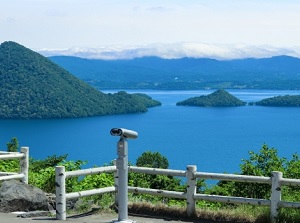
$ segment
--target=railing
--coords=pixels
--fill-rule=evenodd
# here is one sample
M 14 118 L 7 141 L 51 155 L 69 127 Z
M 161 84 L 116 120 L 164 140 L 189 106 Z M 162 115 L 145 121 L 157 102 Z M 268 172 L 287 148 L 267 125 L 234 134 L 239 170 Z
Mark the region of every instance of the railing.
M 17 172 L 0 172 L 0 181 L 5 180 L 16 179 L 20 179 L 22 182 L 27 183 L 28 183 L 28 179 L 29 159 L 29 147 L 21 147 L 20 153 L 18 152 L 8 152 L 0 151 L 0 160 L 10 160 L 19 159 L 20 161 L 20 172 L 16 173 Z
M 68 199 L 72 199 L 87 196 L 112 192 L 116 191 L 115 186 L 108 187 L 104 188 L 95 189 L 84 191 L 70 193 L 66 193 L 65 182 L 67 178 L 96 174 L 108 172 L 117 172 L 116 166 L 112 166 L 95 168 L 81 170 L 71 171 L 66 172 L 64 166 L 57 166 L 55 171 L 56 183 L 56 219 L 61 220 L 66 220 L 66 200 Z
M 294 186 L 300 186 L 300 180 L 283 178 L 281 172 L 273 171 L 271 177 L 250 176 L 246 175 L 224 174 L 215 173 L 197 172 L 197 167 L 189 164 L 186 171 L 178 170 L 162 169 L 139 167 L 129 166 L 127 171 L 131 172 L 149 174 L 155 174 L 187 178 L 187 192 L 181 192 L 134 187 L 128 187 L 128 192 L 162 196 L 174 198 L 185 199 L 187 205 L 186 210 L 188 216 L 193 216 L 196 211 L 196 201 L 199 200 L 228 203 L 241 204 L 247 204 L 261 206 L 270 206 L 271 212 L 270 216 L 272 223 L 276 221 L 280 207 L 291 208 L 300 208 L 300 202 L 290 202 L 281 200 L 281 185 Z M 64 167 L 56 167 L 56 197 L 57 211 L 56 218 L 62 220 L 66 220 L 66 199 L 76 198 L 90 195 L 117 191 L 118 186 L 117 177 L 117 171 L 116 166 L 98 168 L 68 172 L 64 172 Z M 197 193 L 196 182 L 197 178 L 204 179 L 234 181 L 249 183 L 258 183 L 271 185 L 271 195 L 270 200 L 264 199 L 245 198 L 241 197 L 225 196 L 202 194 Z M 110 187 L 66 194 L 65 191 L 65 179 L 69 177 L 100 173 L 102 172 L 114 172 L 115 176 L 115 187 Z M 116 194 L 116 200 L 119 198 Z

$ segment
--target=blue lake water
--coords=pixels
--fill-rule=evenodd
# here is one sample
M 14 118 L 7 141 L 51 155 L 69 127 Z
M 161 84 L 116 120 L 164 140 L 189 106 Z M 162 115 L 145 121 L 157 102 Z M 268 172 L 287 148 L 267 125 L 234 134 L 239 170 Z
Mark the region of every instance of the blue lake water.
M 117 157 L 116 148 L 118 138 L 110 135 L 110 129 L 114 127 L 121 127 L 135 130 L 140 134 L 137 140 L 129 140 L 129 161 L 134 164 L 137 158 L 145 151 L 159 152 L 169 159 L 170 168 L 184 170 L 187 165 L 197 165 L 198 171 L 238 173 L 242 158 L 249 158 L 248 151 L 252 150 L 257 152 L 265 142 L 269 147 L 275 147 L 278 151 L 280 156 L 291 158 L 292 154 L 300 151 L 300 107 L 284 107 L 280 108 L 272 107 L 249 106 L 222 108 L 208 108 L 175 106 L 176 102 L 190 97 L 211 93 L 211 90 L 193 91 L 142 91 L 129 91 L 129 93 L 138 92 L 146 93 L 153 98 L 162 102 L 162 106 L 149 109 L 148 113 L 72 119 L 34 120 L 0 120 L 0 150 L 6 150 L 6 143 L 13 137 L 18 137 L 21 146 L 29 146 L 31 156 L 37 159 L 41 159 L 54 154 L 58 155 L 69 154 L 68 159 L 77 160 L 87 160 L 89 166 L 106 164 Z M 228 91 L 243 101 L 251 102 L 278 95 L 295 94 L 300 94 L 300 91 L 241 90 L 230 90 Z M 103 91 L 107 93 L 115 91 Z

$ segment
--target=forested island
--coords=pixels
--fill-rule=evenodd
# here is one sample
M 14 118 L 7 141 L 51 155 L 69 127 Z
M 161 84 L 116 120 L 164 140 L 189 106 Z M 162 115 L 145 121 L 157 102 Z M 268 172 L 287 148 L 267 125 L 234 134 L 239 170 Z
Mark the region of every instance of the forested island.
M 250 105 L 257 105 L 264 106 L 283 107 L 299 107 L 300 105 L 300 95 L 286 95 L 282 96 L 276 96 L 271 98 L 267 98 L 257 102 L 252 102 L 248 104 Z
M 244 102 L 232 95 L 226 91 L 221 89 L 214 92 L 208 95 L 203 95 L 195 97 L 190 98 L 183 101 L 177 102 L 176 105 L 181 106 L 191 106 L 210 107 L 227 107 L 238 106 L 242 106 L 246 105 L 246 102 Z
M 235 97 L 226 91 L 224 90 L 216 90 L 216 91 L 208 95 L 203 95 L 186 99 L 186 100 L 181 101 L 176 103 L 176 105 L 181 106 L 188 106 L 211 107 L 221 107 L 242 106 L 247 105 L 247 103 Z M 276 96 L 271 98 L 267 98 L 259 101 L 257 102 L 249 102 L 248 105 L 266 106 L 281 107 L 299 107 L 300 105 L 300 95 L 285 95 L 283 96 Z
M 152 99 L 148 96 L 143 94 L 128 94 L 125 92 L 121 92 L 114 94 L 105 94 L 94 88 L 85 82 L 79 79 L 47 58 L 15 42 L 5 42 L 0 45 L 0 118 L 19 119 L 61 118 L 70 118 L 94 116 L 130 113 L 139 113 L 146 112 L 147 108 L 160 105 L 161 103 Z

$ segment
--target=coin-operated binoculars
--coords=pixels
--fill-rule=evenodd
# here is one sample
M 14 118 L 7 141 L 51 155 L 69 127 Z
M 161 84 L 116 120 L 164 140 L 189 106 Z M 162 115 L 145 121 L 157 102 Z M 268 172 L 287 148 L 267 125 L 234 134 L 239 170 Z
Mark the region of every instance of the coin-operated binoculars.
M 120 136 L 120 138 L 117 144 L 117 150 L 118 158 L 116 163 L 116 167 L 118 172 L 118 186 L 117 190 L 118 196 L 118 220 L 113 222 L 120 223 L 131 223 L 135 221 L 133 221 L 128 219 L 128 144 L 127 139 L 135 139 L 138 137 L 138 133 L 134 131 L 121 128 L 114 128 L 109 132 L 113 136 Z

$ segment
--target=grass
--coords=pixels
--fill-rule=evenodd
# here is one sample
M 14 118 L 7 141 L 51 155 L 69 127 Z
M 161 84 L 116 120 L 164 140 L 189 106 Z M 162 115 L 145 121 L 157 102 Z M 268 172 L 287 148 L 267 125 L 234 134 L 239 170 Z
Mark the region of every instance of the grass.
M 182 220 L 207 220 L 219 222 L 232 222 L 255 223 L 265 223 L 269 222 L 269 214 L 266 208 L 254 208 L 247 206 L 242 206 L 231 208 L 222 208 L 217 210 L 215 209 L 205 208 L 203 209 L 197 208 L 195 215 L 191 217 L 187 216 L 185 207 L 172 206 L 168 206 L 163 204 L 151 204 L 147 202 L 141 202 L 139 203 L 133 203 L 129 204 L 128 209 L 129 213 L 139 215 L 153 216 L 158 217 L 163 219 Z
M 128 206 L 128 214 L 133 215 L 148 217 L 155 217 L 167 220 L 188 220 L 224 222 L 230 222 L 257 223 L 265 223 L 269 222 L 269 207 L 256 207 L 248 205 L 224 205 L 220 207 L 197 207 L 195 215 L 189 218 L 186 213 L 186 207 L 182 202 L 177 205 L 168 205 L 160 201 L 144 201 L 140 198 L 132 197 L 130 195 Z M 114 194 L 104 194 L 106 195 L 94 196 L 90 197 L 84 202 L 82 202 L 81 208 L 76 211 L 83 212 L 89 211 L 97 206 L 100 207 L 98 213 L 107 213 L 118 212 L 118 209 L 114 203 Z M 90 202 L 92 200 L 95 202 L 92 206 Z
M 195 215 L 189 218 L 186 213 L 186 207 L 184 202 L 179 202 L 176 204 L 172 205 L 165 203 L 161 200 L 144 200 L 140 197 L 129 196 L 128 211 L 130 215 L 134 215 L 148 217 L 155 217 L 167 220 L 175 220 L 204 221 L 202 222 L 209 221 L 235 223 L 266 223 L 270 222 L 270 208 L 268 207 L 247 205 L 235 205 L 215 203 L 214 204 L 206 203 L 198 202 Z M 105 194 L 103 195 L 96 195 L 88 198 L 83 202 L 81 207 L 76 212 L 86 212 L 99 206 L 97 213 L 103 214 L 104 213 L 110 213 L 119 212 L 114 202 L 114 194 Z M 300 223 L 300 214 L 298 209 L 284 209 L 282 208 L 279 213 L 278 223 Z M 94 204 L 90 204 L 92 200 Z

